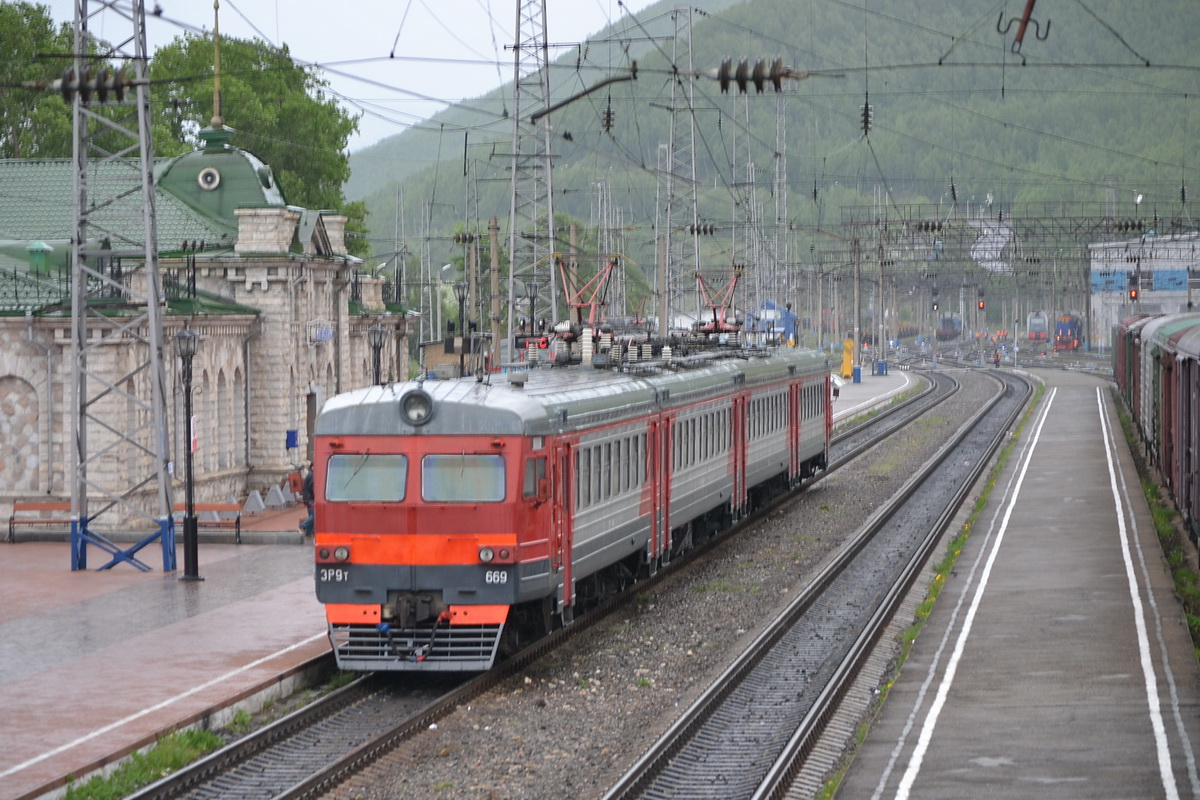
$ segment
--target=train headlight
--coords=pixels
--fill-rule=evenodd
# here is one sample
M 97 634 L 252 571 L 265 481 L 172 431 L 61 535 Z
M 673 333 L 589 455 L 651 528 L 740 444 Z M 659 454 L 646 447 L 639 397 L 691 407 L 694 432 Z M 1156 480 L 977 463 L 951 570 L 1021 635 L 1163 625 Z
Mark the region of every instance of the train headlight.
M 479 549 L 479 558 L 482 563 L 489 563 L 493 561 L 495 556 L 492 548 L 486 546 Z
M 414 426 L 419 426 L 425 424 L 432 418 L 434 409 L 433 401 L 430 395 L 420 389 L 415 389 L 405 394 L 400 400 L 401 412 L 405 421 Z
M 333 556 L 335 561 L 344 562 L 348 560 L 350 555 L 349 547 L 344 546 L 340 546 L 334 549 Z

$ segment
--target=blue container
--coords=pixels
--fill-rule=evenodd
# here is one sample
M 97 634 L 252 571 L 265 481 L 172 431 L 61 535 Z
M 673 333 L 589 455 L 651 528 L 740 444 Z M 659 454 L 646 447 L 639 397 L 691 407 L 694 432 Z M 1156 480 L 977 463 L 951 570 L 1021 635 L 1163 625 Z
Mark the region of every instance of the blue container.
M 861 365 L 854 365 L 852 369 L 852 383 L 861 383 Z
M 877 374 L 883 376 L 887 375 L 887 360 L 879 360 L 877 367 Z

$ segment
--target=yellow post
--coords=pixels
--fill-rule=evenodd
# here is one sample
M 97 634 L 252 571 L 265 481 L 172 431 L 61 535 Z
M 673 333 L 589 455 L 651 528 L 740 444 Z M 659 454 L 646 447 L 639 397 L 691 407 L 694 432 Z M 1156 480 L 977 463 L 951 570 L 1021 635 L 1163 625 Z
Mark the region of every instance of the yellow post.
M 853 375 L 854 351 L 854 341 L 852 337 L 847 337 L 843 344 L 843 357 L 841 369 L 841 377 L 844 379 L 851 379 Z

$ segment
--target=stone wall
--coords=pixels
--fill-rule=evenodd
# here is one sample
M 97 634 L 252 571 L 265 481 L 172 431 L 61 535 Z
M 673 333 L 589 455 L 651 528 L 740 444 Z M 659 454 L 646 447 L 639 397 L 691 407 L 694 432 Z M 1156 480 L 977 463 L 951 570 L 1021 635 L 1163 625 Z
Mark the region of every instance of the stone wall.
M 185 450 L 188 440 L 180 362 L 174 351 L 174 334 L 187 327 L 201 335 L 200 346 L 193 363 L 193 408 L 200 447 L 193 458 L 196 501 L 242 500 L 251 490 L 267 491 L 309 456 L 310 433 L 321 404 L 332 395 L 369 384 L 374 376 L 366 330 L 378 321 L 393 330 L 380 357 L 383 364 L 407 370 L 404 319 L 385 316 L 379 301 L 364 303 L 369 315 L 349 315 L 349 283 L 356 262 L 352 259 L 282 254 L 256 257 L 226 256 L 198 260 L 197 286 L 259 312 L 167 314 L 163 318 L 164 366 L 169 396 L 167 426 L 175 469 L 175 502 L 182 502 Z M 16 499 L 70 499 L 71 366 L 70 316 L 62 317 L 0 317 L 0 514 Z M 89 370 L 124 375 L 149 357 L 138 338 L 115 339 L 90 355 Z M 97 461 L 101 474 L 113 476 L 113 487 L 129 487 L 131 475 L 153 474 L 149 456 L 112 454 Z M 141 412 L 114 398 L 99 407 L 101 417 L 115 426 L 131 425 Z M 102 432 L 90 432 L 89 453 L 98 456 L 106 443 Z M 147 374 L 131 392 L 150 397 Z M 286 448 L 288 430 L 298 431 L 298 448 Z M 164 258 L 162 271 L 179 271 L 183 264 Z M 371 301 L 379 297 L 376 281 L 365 279 Z

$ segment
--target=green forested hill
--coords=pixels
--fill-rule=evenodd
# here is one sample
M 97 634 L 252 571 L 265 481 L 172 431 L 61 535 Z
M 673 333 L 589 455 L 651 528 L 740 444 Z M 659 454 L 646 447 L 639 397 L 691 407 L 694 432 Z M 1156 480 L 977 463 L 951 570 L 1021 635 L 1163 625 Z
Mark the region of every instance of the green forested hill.
M 1053 201 L 1127 204 L 1135 189 L 1159 212 L 1180 215 L 1182 187 L 1196 183 L 1195 131 L 1199 126 L 1200 53 L 1194 45 L 1200 24 L 1189 0 L 1160 0 L 1147 4 L 1042 0 L 1034 10 L 1044 41 L 1031 26 L 1018 53 L 1012 51 L 1017 24 L 1001 35 L 996 24 L 1019 16 L 1025 4 L 956 0 L 892 0 L 850 4 L 831 0 L 751 0 L 702 4 L 692 15 L 692 58 L 696 70 L 716 69 L 723 58 L 774 59 L 814 74 L 806 80 L 785 82 L 784 93 L 722 94 L 715 80 L 695 82 L 696 169 L 702 218 L 724 225 L 736 217 L 734 184 L 744 179 L 746 147 L 754 164 L 755 202 L 766 220 L 775 220 L 774 177 L 780 157 L 786 164 L 786 219 L 795 227 L 835 224 L 847 206 L 980 202 L 990 193 L 1001 204 Z M 671 2 L 639 13 L 637 27 L 624 17 L 612 43 L 590 45 L 582 64 L 611 63 L 611 72 L 574 68 L 580 53 L 566 54 L 550 75 L 556 96 L 566 96 L 638 62 L 638 78 L 595 93 L 552 115 L 555 135 L 555 210 L 588 222 L 594 215 L 601 183 L 640 259 L 647 260 L 655 218 L 659 146 L 669 141 L 671 66 Z M 402 187 L 407 237 L 418 238 L 427 212 L 432 236 L 444 236 L 455 227 L 482 228 L 493 215 L 507 225 L 512 125 L 503 115 L 512 93 L 508 87 L 350 157 L 355 176 L 347 195 L 368 200 L 375 252 L 391 251 L 398 191 Z M 863 137 L 860 108 L 868 99 L 874 111 L 870 133 Z M 611 104 L 616 122 L 610 131 L 601 129 L 602 110 Z M 550 40 L 558 4 L 549 4 Z M 475 181 L 463 177 L 464 159 Z

